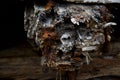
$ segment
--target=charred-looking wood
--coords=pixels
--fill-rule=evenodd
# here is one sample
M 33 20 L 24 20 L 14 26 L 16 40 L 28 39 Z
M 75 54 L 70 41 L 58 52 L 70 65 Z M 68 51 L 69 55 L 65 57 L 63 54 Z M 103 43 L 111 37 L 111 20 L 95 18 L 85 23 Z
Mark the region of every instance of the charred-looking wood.
M 36 44 L 42 52 L 41 63 L 42 66 L 45 66 L 51 69 L 54 69 L 58 71 L 58 73 L 60 80 L 62 80 L 61 77 L 61 72 L 68 72 L 68 79 L 71 80 L 75 80 L 75 71 L 80 69 L 82 65 L 86 64 L 88 65 L 95 60 L 91 58 L 94 56 L 95 58 L 103 53 L 104 54 L 102 49 L 107 48 L 106 52 L 107 51 L 111 51 L 109 49 L 111 38 L 111 36 L 112 26 L 117 25 L 115 22 L 112 22 L 112 18 L 114 18 L 114 17 L 104 5 L 93 5 L 75 4 L 69 3 L 65 5 L 66 4 L 60 4 L 55 2 L 51 0 L 50 0 L 44 6 L 42 5 L 38 5 L 34 4 L 34 8 L 33 13 L 27 14 L 29 13 L 25 13 L 25 31 L 27 31 L 27 37 L 30 39 L 34 40 Z M 58 76 L 57 79 L 55 80 L 58 80 Z

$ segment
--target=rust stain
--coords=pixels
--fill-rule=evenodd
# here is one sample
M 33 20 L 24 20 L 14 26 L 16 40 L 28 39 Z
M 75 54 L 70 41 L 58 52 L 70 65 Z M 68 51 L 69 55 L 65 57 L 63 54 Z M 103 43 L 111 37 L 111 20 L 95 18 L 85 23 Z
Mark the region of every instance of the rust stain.
M 51 9 L 54 5 L 54 2 L 51 0 L 49 0 L 47 4 L 45 6 L 45 10 L 47 11 Z

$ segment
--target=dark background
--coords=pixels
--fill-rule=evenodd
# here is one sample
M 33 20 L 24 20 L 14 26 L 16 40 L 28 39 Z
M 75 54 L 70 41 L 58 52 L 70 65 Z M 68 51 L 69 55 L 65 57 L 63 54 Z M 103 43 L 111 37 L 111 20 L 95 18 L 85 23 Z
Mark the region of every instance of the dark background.
M 8 0 L 7 1 L 5 0 L 2 2 L 0 2 L 1 3 L 0 6 L 0 49 L 2 49 L 9 48 L 9 47 L 17 45 L 22 43 L 26 41 L 27 37 L 26 39 L 26 33 L 24 31 L 24 9 L 25 5 L 29 10 L 33 4 L 33 0 Z M 112 40 L 114 40 L 112 41 L 118 40 L 119 36 L 120 37 L 119 33 L 120 33 L 120 7 L 119 9 L 120 5 L 118 4 L 107 4 L 107 8 L 108 6 L 111 12 L 115 17 L 114 21 L 117 22 L 118 25 L 113 27 L 114 29 L 114 33 L 112 34 L 113 38 Z M 45 4 L 47 0 L 34 0 L 35 1 L 38 3 L 38 2 L 40 3 L 44 2 Z
M 24 10 L 24 5 L 25 5 L 24 1 L 16 0 L 3 0 L 5 1 L 1 2 L 0 7 L 0 21 L 1 25 L 0 26 L 0 49 L 2 49 L 7 48 L 13 46 L 22 42 L 26 39 L 24 29 L 24 12 L 23 14 Z

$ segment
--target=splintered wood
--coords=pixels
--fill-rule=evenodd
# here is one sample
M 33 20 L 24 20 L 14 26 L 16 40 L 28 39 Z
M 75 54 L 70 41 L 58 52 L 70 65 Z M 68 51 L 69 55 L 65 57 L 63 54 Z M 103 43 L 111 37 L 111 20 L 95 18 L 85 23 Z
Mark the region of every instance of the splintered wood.
M 80 69 L 81 66 L 85 64 L 91 64 L 92 61 L 95 61 L 91 58 L 95 57 L 102 56 L 103 50 L 107 45 L 105 44 L 110 44 L 111 38 L 112 26 L 118 25 L 114 22 L 111 21 L 114 17 L 107 8 L 103 5 L 94 5 L 74 4 L 70 3 L 66 4 L 67 5 L 63 4 L 56 3 L 50 0 L 45 6 L 40 6 L 34 5 L 34 13 L 30 13 L 32 14 L 26 17 L 27 13 L 25 13 L 25 31 L 27 32 L 27 36 L 28 38 L 33 40 L 41 51 L 42 52 L 41 63 L 42 66 L 46 66 L 52 69 L 54 69 L 64 71 L 74 71 Z

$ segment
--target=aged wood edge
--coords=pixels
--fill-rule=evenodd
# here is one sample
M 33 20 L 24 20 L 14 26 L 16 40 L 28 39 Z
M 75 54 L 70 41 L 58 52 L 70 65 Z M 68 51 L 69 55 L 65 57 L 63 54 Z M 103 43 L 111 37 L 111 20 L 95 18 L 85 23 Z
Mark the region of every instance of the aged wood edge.
M 56 73 L 55 72 L 50 70 L 50 71 L 44 73 L 42 70 L 42 68 L 40 64 L 40 58 L 38 57 L 23 57 L 25 58 L 19 57 L 21 58 L 1 58 L 0 61 L 0 78 L 3 77 L 17 78 L 16 79 L 20 78 L 24 80 L 35 79 L 43 79 L 41 80 L 50 79 L 55 79 L 56 75 Z M 92 78 L 96 77 L 107 76 L 111 75 L 120 76 L 120 59 L 106 60 L 108 59 L 103 60 L 105 59 L 98 59 L 96 58 L 90 65 L 86 65 L 82 66 L 82 67 L 78 72 L 77 76 L 77 80 L 83 80 Z
M 120 3 L 120 0 L 62 0 L 64 1 L 77 3 L 106 3 L 104 4 L 109 3 Z

